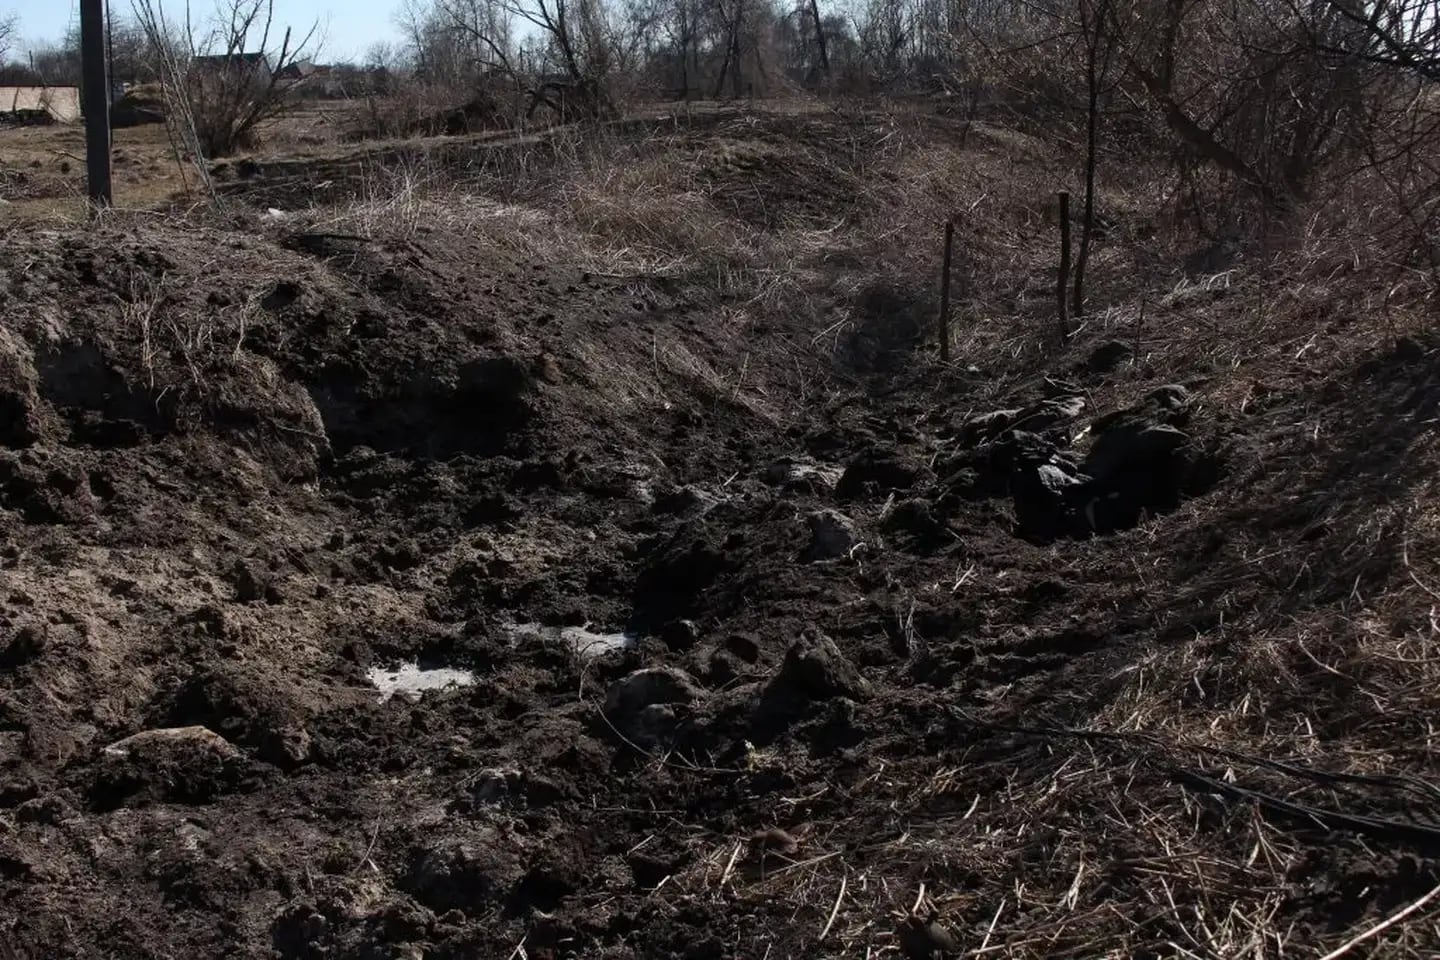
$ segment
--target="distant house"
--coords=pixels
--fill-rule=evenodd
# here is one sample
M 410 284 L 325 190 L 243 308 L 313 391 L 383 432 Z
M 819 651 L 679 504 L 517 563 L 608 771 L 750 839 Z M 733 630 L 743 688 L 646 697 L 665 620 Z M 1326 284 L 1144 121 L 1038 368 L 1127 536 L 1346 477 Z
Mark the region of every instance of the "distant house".
M 190 59 L 191 76 L 216 75 L 228 73 L 246 78 L 248 82 L 258 85 L 267 85 L 271 82 L 272 72 L 267 56 L 261 52 L 196 56 Z
M 287 63 L 277 72 L 278 79 L 289 82 L 296 82 L 323 78 L 328 76 L 331 71 L 330 67 L 308 61 Z
M 46 116 L 55 122 L 70 123 L 79 121 L 82 116 L 79 88 L 74 86 L 0 86 L 0 115 L 37 118 L 43 123 Z
M 343 99 L 367 89 L 366 75 L 355 67 L 320 64 L 309 61 L 287 63 L 277 73 L 277 78 L 285 85 L 293 96 L 305 99 Z

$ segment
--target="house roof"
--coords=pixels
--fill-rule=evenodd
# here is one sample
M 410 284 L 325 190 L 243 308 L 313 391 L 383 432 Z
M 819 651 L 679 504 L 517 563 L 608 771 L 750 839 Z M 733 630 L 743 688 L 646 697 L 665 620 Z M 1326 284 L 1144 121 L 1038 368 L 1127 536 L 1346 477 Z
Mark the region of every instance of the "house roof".
M 292 73 L 301 77 L 307 77 L 329 73 L 329 67 L 318 64 L 311 61 L 297 62 L 288 63 L 281 72 Z

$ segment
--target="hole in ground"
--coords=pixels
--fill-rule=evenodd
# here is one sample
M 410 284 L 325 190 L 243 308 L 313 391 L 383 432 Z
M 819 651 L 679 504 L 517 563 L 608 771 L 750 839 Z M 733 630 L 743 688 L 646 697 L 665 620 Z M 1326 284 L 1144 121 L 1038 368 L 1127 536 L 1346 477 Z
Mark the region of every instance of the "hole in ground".
M 471 361 L 448 373 L 420 372 L 405 379 L 387 380 L 353 368 L 330 368 L 323 380 L 309 389 L 335 451 L 341 454 L 361 445 L 383 452 L 440 458 L 466 453 L 492 455 L 515 448 L 515 442 L 532 421 L 533 411 L 528 399 L 532 379 L 527 365 L 507 357 Z

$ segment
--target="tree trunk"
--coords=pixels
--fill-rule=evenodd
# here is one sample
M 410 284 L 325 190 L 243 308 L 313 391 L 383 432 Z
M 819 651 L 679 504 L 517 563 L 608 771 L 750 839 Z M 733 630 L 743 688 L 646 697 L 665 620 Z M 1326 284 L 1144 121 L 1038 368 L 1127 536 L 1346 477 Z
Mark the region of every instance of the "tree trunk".
M 731 74 L 732 90 L 733 99 L 740 99 L 743 94 L 743 86 L 740 36 L 743 18 L 743 0 L 737 0 L 734 24 L 731 34 L 731 53 L 729 58 L 733 61 Z
M 727 42 L 726 49 L 725 58 L 722 62 L 713 95 L 713 99 L 719 99 L 723 91 L 727 74 L 729 70 L 733 51 L 733 44 Z
M 826 39 L 818 8 L 818 0 L 810 0 L 811 11 L 815 26 L 822 70 L 828 75 L 830 67 Z
M 680 99 L 687 102 L 689 98 L 689 38 L 686 36 L 682 38 L 680 54 L 681 78 L 682 82 Z

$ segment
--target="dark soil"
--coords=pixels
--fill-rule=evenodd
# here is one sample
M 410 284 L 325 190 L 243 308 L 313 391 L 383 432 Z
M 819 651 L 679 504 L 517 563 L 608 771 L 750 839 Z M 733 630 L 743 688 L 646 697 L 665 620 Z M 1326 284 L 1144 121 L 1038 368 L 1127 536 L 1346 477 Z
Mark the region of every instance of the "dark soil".
M 1013 956 L 1166 955 L 1180 924 L 1156 896 L 1164 853 L 1147 811 L 1219 864 L 1241 864 L 1265 835 L 1279 858 L 1223 873 L 1233 902 L 1263 904 L 1293 938 L 1316 942 L 1405 905 L 1440 881 L 1440 827 L 1404 831 L 1284 815 L 1224 784 L 1389 822 L 1440 823 L 1435 795 L 1358 782 L 1338 789 L 1158 739 L 1119 736 L 1134 673 L 1188 643 L 1240 664 L 1239 643 L 1405 579 L 1396 559 L 1247 562 L 1298 541 L 1338 557 L 1360 511 L 1412 495 L 1434 443 L 1438 345 L 1420 338 L 1303 370 L 1281 366 L 1243 409 L 1183 356 L 1145 367 L 1097 331 L 1058 351 L 1003 351 L 943 370 L 918 340 L 917 294 L 863 290 L 852 300 L 864 339 L 832 352 L 789 350 L 816 337 L 809 313 L 779 311 L 753 339 L 741 387 L 696 372 L 740 366 L 715 329 L 722 297 L 700 286 L 602 276 L 563 263 L 529 262 L 436 230 L 394 240 L 127 223 L 9 239 L 0 261 L 0 956 L 13 957 L 680 957 L 918 956 L 987 939 Z M 762 226 L 824 217 L 803 184 L 786 181 L 752 209 L 744 183 L 771 181 L 771 134 L 721 153 L 738 219 Z M 409 661 L 474 671 L 475 685 L 380 701 L 365 671 Z M 1335 712 L 1314 736 L 1377 750 L 1410 723 Z M 1177 682 L 1173 711 L 1229 710 L 1231 676 L 1218 667 Z M 515 623 L 633 633 L 626 650 L 586 660 L 559 639 Z M 202 727 L 211 733 L 118 754 L 105 748 L 143 731 Z M 1107 918 L 1072 934 L 1040 922 L 1074 885 L 1076 915 Z M 1303 695 L 1312 705 L 1360 696 L 1324 673 Z M 923 882 L 941 917 L 904 918 Z M 1401 764 L 1406 775 L 1434 774 L 1423 750 Z M 1343 424 L 1321 444 L 1296 423 Z M 699 364 L 664 362 L 681 345 Z

